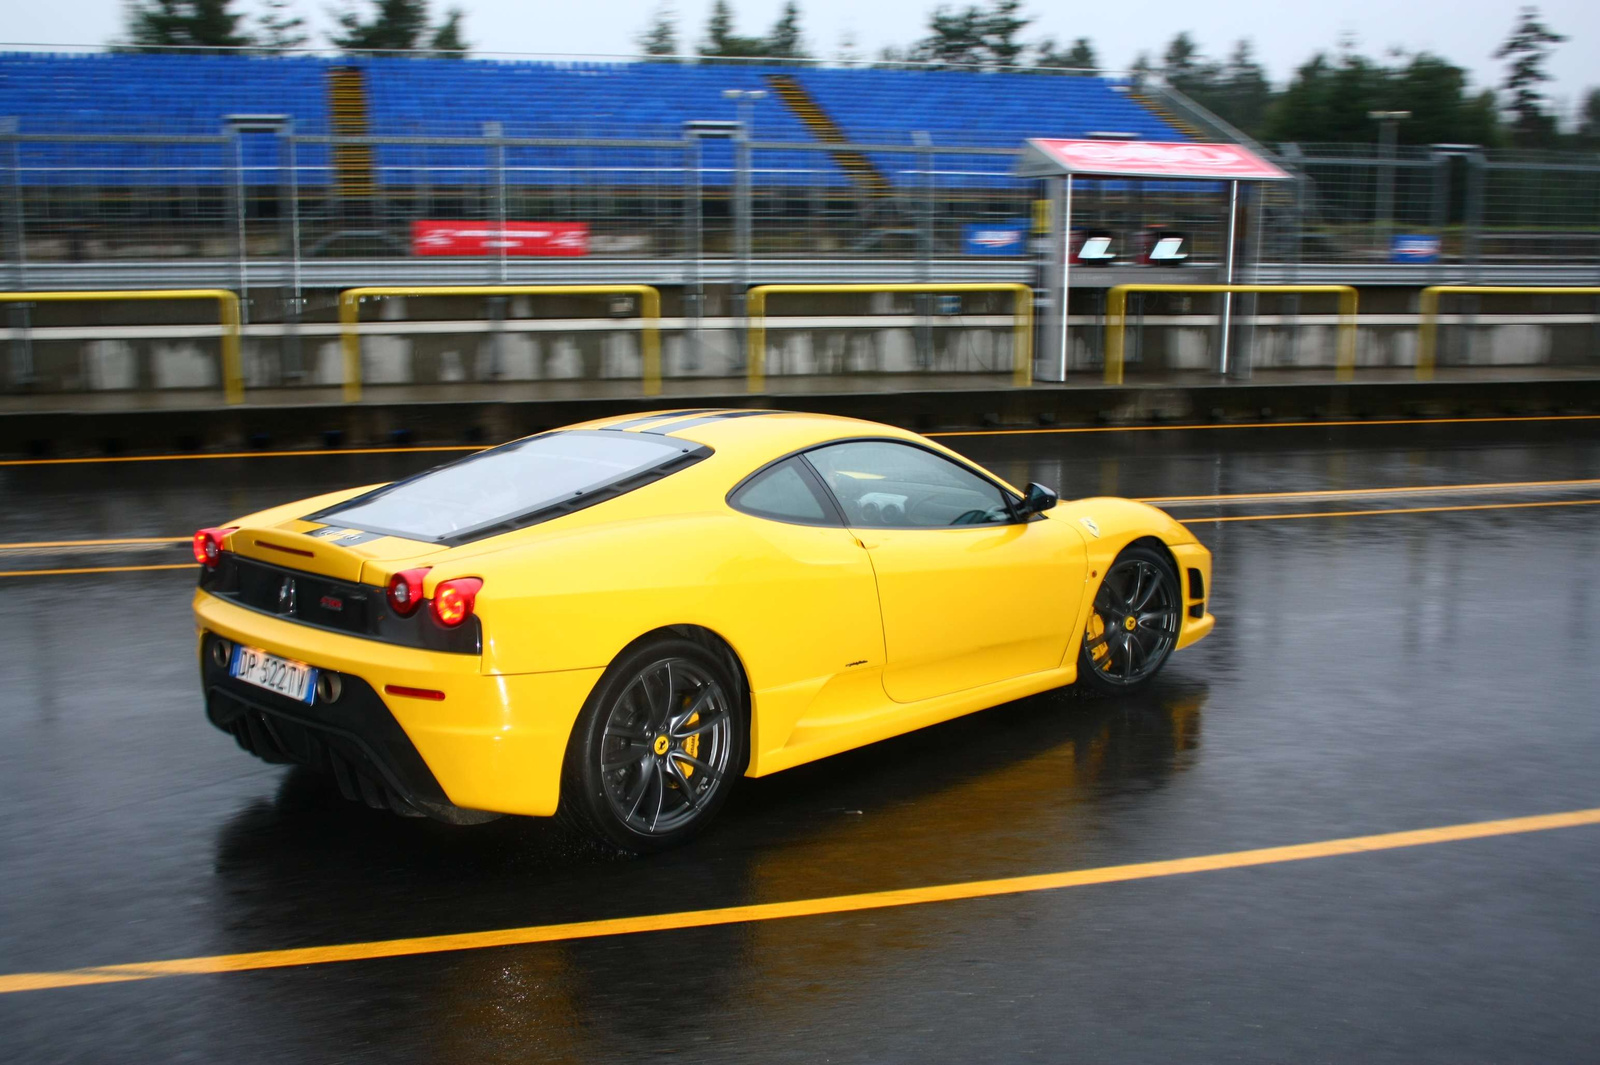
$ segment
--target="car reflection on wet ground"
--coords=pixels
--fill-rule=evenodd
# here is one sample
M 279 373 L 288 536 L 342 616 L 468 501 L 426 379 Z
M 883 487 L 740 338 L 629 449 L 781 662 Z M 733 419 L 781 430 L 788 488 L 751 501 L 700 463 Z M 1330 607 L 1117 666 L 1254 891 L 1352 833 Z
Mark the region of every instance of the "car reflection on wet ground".
M 946 441 L 1014 482 L 1043 481 L 1064 494 L 1158 497 L 1214 550 L 1214 636 L 1175 657 L 1148 692 L 1122 701 L 1049 693 L 762 780 L 747 781 L 711 831 L 685 849 L 647 859 L 618 859 L 544 821 L 507 819 L 469 829 L 401 819 L 349 804 L 316 775 L 258 764 L 204 722 L 195 681 L 185 543 L 83 544 L 83 540 L 175 539 L 231 514 L 327 488 L 392 479 L 449 457 L 419 452 L 104 465 L 0 467 L 0 542 L 0 573 L 86 568 L 106 572 L 1 578 L 0 849 L 0 1050 L 13 1061 L 592 1061 L 684 1056 L 713 1060 L 1582 1060 L 1599 1036 L 1599 824 L 1007 895 L 640 932 L 389 957 L 52 988 L 6 975 L 762 905 L 1113 866 L 1599 807 L 1596 641 L 1600 592 L 1600 421 L 1541 422 L 946 437 Z

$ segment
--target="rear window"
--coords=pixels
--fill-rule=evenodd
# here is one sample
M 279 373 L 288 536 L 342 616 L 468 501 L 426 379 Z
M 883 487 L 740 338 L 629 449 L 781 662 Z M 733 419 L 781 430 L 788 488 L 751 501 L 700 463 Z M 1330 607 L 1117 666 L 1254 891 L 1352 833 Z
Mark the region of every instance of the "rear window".
M 687 466 L 711 453 L 707 448 L 666 437 L 614 431 L 573 431 L 552 433 L 510 443 L 383 488 L 307 517 L 352 528 L 421 540 L 460 542 L 526 526 L 610 499 Z

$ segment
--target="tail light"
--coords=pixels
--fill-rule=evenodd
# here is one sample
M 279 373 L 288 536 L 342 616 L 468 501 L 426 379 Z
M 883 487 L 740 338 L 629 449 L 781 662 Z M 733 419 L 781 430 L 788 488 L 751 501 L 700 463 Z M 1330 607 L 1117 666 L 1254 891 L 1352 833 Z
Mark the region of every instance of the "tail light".
M 444 581 L 437 586 L 432 601 L 432 610 L 435 620 L 442 626 L 453 628 L 460 625 L 473 613 L 476 596 L 484 583 L 478 578 L 468 577 Z
M 193 536 L 193 552 L 195 561 L 213 570 L 219 563 L 225 549 L 223 541 L 228 533 L 235 531 L 234 526 L 225 528 L 207 528 L 198 530 Z
M 387 600 L 390 607 L 397 616 L 407 617 L 414 613 L 423 601 L 423 580 L 429 569 L 421 568 L 397 572 L 391 578 L 387 587 Z

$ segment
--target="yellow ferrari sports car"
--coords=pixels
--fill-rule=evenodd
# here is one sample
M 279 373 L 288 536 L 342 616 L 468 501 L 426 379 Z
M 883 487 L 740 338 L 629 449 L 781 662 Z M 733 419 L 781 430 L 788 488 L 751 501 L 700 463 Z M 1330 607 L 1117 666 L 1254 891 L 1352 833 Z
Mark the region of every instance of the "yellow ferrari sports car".
M 494 447 L 409 479 L 300 500 L 196 532 L 198 655 L 209 720 L 263 760 L 324 768 L 348 797 L 404 814 L 467 824 L 501 814 L 562 815 L 627 850 L 650 851 L 684 841 L 716 813 L 741 775 L 760 776 L 1072 682 L 1115 693 L 1146 684 L 1172 653 L 1209 633 L 1210 553 L 1165 512 L 1123 499 L 1095 498 L 1064 502 L 1036 483 L 1022 492 L 957 454 L 909 431 L 855 419 L 761 410 L 675 410 L 587 422 Z

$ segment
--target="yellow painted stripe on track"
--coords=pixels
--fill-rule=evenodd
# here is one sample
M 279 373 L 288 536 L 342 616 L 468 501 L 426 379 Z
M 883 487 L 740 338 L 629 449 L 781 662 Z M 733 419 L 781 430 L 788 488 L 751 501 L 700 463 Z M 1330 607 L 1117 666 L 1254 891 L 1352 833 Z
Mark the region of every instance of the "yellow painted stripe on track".
M 1328 489 L 1279 492 L 1165 496 L 1161 497 L 1137 497 L 1135 501 L 1153 504 L 1188 502 L 1242 501 L 1305 497 L 1317 497 L 1333 499 L 1380 495 L 1405 494 L 1434 494 L 1499 491 L 1516 491 L 1546 488 L 1561 488 L 1600 485 L 1600 478 L 1564 480 L 1386 487 L 1358 489 Z
M 977 430 L 961 430 L 925 433 L 921 435 L 941 438 L 987 436 L 1069 434 L 1125 432 L 1338 427 L 1355 426 L 1433 425 L 1600 420 L 1600 415 L 1545 415 L 1541 416 L 1499 416 L 1407 419 L 1365 419 L 1282 422 L 1182 424 L 1168 425 L 1108 426 Z
M 1179 519 L 1180 524 L 1206 524 L 1217 522 L 1262 521 L 1327 518 L 1380 515 L 1388 515 L 1554 507 L 1581 506 L 1600 504 L 1600 499 L 1548 501 L 1515 503 L 1458 505 L 1427 507 L 1296 513 L 1288 514 L 1240 515 Z
M 126 538 L 0 543 L 0 550 L 21 550 L 102 546 L 186 544 L 192 542 L 190 537 L 153 537 L 151 538 Z
M 934 439 L 970 436 L 1029 435 L 1196 430 L 1257 429 L 1356 426 L 1433 425 L 1487 423 L 1527 423 L 1600 420 L 1600 415 L 1535 415 L 1521 416 L 1284 422 L 1109 426 L 941 431 L 921 434 Z M 319 449 L 60 458 L 0 459 L 0 467 L 70 465 L 164 461 L 181 461 L 382 454 L 479 451 L 495 445 L 430 445 L 423 446 Z
M 186 569 L 191 570 L 197 567 L 193 562 L 182 563 L 129 566 L 67 568 L 0 571 L 0 578 L 30 577 L 34 576 L 96 574 Z
M 16 459 L 0 460 L 0 467 L 68 465 L 119 463 L 298 457 L 410 453 L 485 451 L 490 445 L 433 445 L 408 447 L 384 447 L 201 453 L 165 454 L 134 456 L 106 456 L 39 459 Z
M 1184 858 L 997 879 L 682 912 L 399 939 L 110 965 L 62 971 L 0 975 L 0 994 L 144 980 L 174 976 L 251 971 L 594 938 L 836 914 L 1029 893 L 1301 861 L 1600 824 L 1600 807 L 1543 815 L 1460 824 Z

